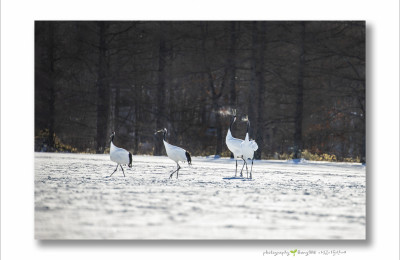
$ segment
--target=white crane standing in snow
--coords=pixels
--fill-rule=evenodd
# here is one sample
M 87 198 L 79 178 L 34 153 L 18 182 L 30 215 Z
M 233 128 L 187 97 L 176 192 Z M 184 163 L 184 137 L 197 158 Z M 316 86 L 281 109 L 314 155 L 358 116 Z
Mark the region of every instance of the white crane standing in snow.
M 226 144 L 228 148 L 233 154 L 236 161 L 235 177 L 237 174 L 237 158 L 242 158 L 243 160 L 242 154 L 241 143 L 245 140 L 234 138 L 231 133 L 231 129 L 233 124 L 236 120 L 236 110 L 233 110 L 233 116 L 231 120 L 231 123 L 226 136 Z M 242 171 L 240 172 L 241 176 L 242 176 Z M 243 171 L 244 163 L 243 165 L 242 169 Z
M 250 180 L 252 177 L 252 170 L 254 158 L 254 153 L 258 148 L 258 146 L 255 140 L 250 140 L 249 137 L 250 119 L 249 121 L 247 115 L 243 121 L 247 121 L 247 127 L 245 139 L 241 144 L 241 149 L 244 162 L 246 165 L 247 176 L 248 178 L 248 174 L 247 161 L 246 160 L 250 159 L 252 162 L 250 174 Z
M 179 147 L 169 144 L 166 140 L 167 129 L 165 128 L 155 132 L 155 134 L 160 133 L 158 132 L 163 132 L 163 141 L 166 151 L 167 155 L 171 160 L 175 161 L 177 165 L 177 169 L 170 174 L 170 179 L 176 171 L 177 175 L 177 179 L 178 178 L 178 174 L 181 167 L 180 168 L 179 161 L 185 162 L 186 160 L 190 166 L 191 164 L 191 157 L 188 151 L 185 150 Z
M 108 177 L 110 177 L 117 171 L 118 167 L 119 166 L 120 166 L 123 172 L 124 178 L 125 176 L 124 171 L 122 167 L 122 164 L 126 165 L 127 164 L 131 169 L 132 165 L 132 154 L 126 150 L 118 147 L 113 144 L 114 137 L 116 132 L 112 132 L 111 137 L 110 135 L 111 140 L 110 147 L 110 157 L 111 161 L 116 162 L 117 166 L 113 173 Z

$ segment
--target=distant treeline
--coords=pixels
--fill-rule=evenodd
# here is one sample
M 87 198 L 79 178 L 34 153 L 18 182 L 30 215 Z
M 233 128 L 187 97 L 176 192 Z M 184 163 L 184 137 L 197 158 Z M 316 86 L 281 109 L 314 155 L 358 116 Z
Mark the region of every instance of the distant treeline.
M 239 120 L 242 115 L 248 114 L 251 124 L 250 137 L 257 141 L 259 148 L 256 153 L 256 158 L 300 158 L 306 152 L 313 155 L 335 155 L 336 160 L 365 160 L 365 23 L 361 21 L 289 21 L 130 21 L 35 21 L 35 151 L 69 151 L 101 153 L 108 152 L 110 132 L 116 131 L 115 144 L 123 147 L 135 154 L 164 154 L 161 136 L 155 136 L 154 132 L 164 127 L 168 129 L 167 140 L 188 150 L 194 155 L 230 155 L 224 141 L 230 122 L 230 110 L 237 109 L 238 119 L 233 127 L 233 136 L 244 139 L 247 125 Z

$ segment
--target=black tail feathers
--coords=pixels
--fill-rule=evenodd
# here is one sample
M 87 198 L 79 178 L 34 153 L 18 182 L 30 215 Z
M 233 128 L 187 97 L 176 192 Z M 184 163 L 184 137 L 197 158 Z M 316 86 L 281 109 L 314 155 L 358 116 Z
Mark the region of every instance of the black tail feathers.
M 186 151 L 185 153 L 187 160 L 188 164 L 191 165 L 191 158 L 190 154 Z
M 129 153 L 129 163 L 128 165 L 131 169 L 132 165 L 132 155 L 133 154 Z

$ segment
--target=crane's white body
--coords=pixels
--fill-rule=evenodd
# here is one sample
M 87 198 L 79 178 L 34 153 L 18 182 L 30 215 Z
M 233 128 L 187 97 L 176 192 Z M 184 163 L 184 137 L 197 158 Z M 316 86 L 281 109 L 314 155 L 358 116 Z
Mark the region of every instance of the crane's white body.
M 254 157 L 254 153 L 258 148 L 258 147 L 257 143 L 253 140 L 250 141 L 249 139 L 249 135 L 247 132 L 246 135 L 245 139 L 241 144 L 241 150 L 243 157 L 243 159 L 247 160 L 248 159 L 252 160 Z
M 234 115 L 231 122 L 230 127 L 228 130 L 226 137 L 226 144 L 228 148 L 233 154 L 236 161 L 235 176 L 237 175 L 237 159 L 239 158 L 244 160 L 242 154 L 241 144 L 244 140 L 232 137 L 231 130 L 233 124 L 236 120 L 236 115 Z M 244 163 L 240 174 L 241 174 L 242 177 L 242 173 L 244 165 Z
M 114 162 L 121 165 L 127 165 L 130 163 L 129 160 L 129 152 L 126 150 L 122 148 L 120 148 L 114 145 L 112 141 L 111 140 L 110 149 L 110 160 Z
M 254 152 L 258 149 L 258 145 L 257 144 L 254 140 L 250 140 L 249 138 L 249 134 L 250 122 L 248 119 L 246 134 L 245 139 L 241 144 L 241 147 L 242 157 L 246 166 L 246 171 L 248 175 L 248 171 L 247 164 L 246 160 L 249 159 L 253 162 L 252 163 L 250 174 L 250 178 L 252 178 L 252 169 L 254 158 Z
M 179 161 L 183 162 L 187 161 L 186 152 L 187 151 L 181 148 L 170 144 L 164 140 L 163 140 L 167 155 L 170 159 L 174 161 L 178 164 Z
M 241 145 L 244 140 L 236 138 L 233 137 L 229 128 L 226 137 L 226 144 L 229 150 L 234 154 L 234 158 L 241 158 L 242 156 L 242 152 Z

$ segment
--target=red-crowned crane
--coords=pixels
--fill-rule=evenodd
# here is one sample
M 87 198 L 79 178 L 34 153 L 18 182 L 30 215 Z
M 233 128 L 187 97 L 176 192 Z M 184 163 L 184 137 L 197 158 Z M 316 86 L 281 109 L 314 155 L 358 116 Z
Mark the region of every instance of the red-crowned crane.
M 123 172 L 124 178 L 125 176 L 124 171 L 122 167 L 122 165 L 128 165 L 131 169 L 132 165 L 132 154 L 126 150 L 118 147 L 113 144 L 114 137 L 116 132 L 112 132 L 111 137 L 110 135 L 111 140 L 110 147 L 110 158 L 113 162 L 117 163 L 117 166 L 113 173 L 108 177 L 110 177 L 117 171 L 118 167 L 119 166 L 120 166 Z
M 236 110 L 233 110 L 233 116 L 231 120 L 230 126 L 227 133 L 226 138 L 226 144 L 228 148 L 233 154 L 236 161 L 235 177 L 237 174 L 237 158 L 239 158 L 244 159 L 242 158 L 242 154 L 241 143 L 245 140 L 235 138 L 232 136 L 231 131 L 233 123 L 236 121 Z M 243 171 L 244 163 L 243 165 L 242 169 Z M 241 177 L 242 175 L 242 170 L 241 172 Z
M 162 132 L 163 134 L 163 142 L 166 150 L 167 156 L 177 164 L 177 169 L 170 174 L 170 179 L 176 171 L 177 175 L 177 179 L 178 178 L 178 174 L 181 167 L 180 168 L 179 161 L 183 162 L 187 161 L 190 166 L 191 164 L 191 157 L 189 152 L 179 147 L 169 144 L 166 140 L 167 129 L 165 128 L 155 132 L 155 134 Z

